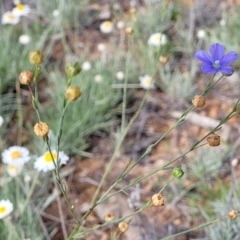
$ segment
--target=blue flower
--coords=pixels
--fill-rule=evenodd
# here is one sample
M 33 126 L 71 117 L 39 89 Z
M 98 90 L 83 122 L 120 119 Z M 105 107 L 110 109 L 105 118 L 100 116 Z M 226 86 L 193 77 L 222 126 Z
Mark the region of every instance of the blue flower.
M 197 51 L 195 55 L 196 59 L 197 59 L 203 62 L 201 66 L 201 69 L 204 74 L 208 73 L 213 75 L 217 73 L 218 72 L 229 75 L 233 73 L 232 66 L 228 66 L 230 64 L 236 60 L 237 60 L 238 56 L 237 52 L 232 51 L 228 52 L 229 53 L 224 54 L 224 46 L 218 43 L 215 44 L 211 45 L 209 49 L 210 54 L 202 50 Z

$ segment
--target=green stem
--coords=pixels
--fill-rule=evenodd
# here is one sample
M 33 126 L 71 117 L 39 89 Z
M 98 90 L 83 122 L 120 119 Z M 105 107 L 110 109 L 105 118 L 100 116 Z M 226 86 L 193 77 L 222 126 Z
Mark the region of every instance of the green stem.
M 191 232 L 195 230 L 197 230 L 201 228 L 206 227 L 208 226 L 216 223 L 223 220 L 229 216 L 224 216 L 224 217 L 216 219 L 212 221 L 202 224 L 201 224 L 196 227 L 186 230 L 176 234 L 174 234 L 170 236 L 159 239 L 162 240 L 171 239 L 173 238 L 189 232 Z

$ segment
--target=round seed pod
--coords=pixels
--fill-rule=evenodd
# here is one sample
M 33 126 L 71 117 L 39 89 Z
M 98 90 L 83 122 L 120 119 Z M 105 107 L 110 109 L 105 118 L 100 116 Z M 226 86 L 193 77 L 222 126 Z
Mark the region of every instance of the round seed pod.
M 235 210 L 230 210 L 228 213 L 228 217 L 233 220 L 235 220 L 238 216 L 238 212 Z
M 159 62 L 164 65 L 168 62 L 168 57 L 166 56 L 160 56 L 159 58 Z
M 128 230 L 129 226 L 127 222 L 120 222 L 118 226 L 119 231 L 122 232 L 126 232 Z
M 205 97 L 204 97 L 200 95 L 196 95 L 192 100 L 192 104 L 196 107 L 198 108 L 202 108 L 205 104 Z
M 65 68 L 65 70 L 67 74 L 69 77 L 73 77 L 80 73 L 82 69 L 81 68 L 78 62 L 74 62 L 76 63 L 68 63 Z
M 29 54 L 29 59 L 31 64 L 36 65 L 41 64 L 43 61 L 43 57 L 44 59 L 43 53 L 37 50 L 33 51 L 32 50 Z
M 136 10 L 137 12 L 136 8 L 132 7 L 132 9 L 131 7 L 129 11 L 130 13 L 132 15 L 136 14 Z
M 81 95 L 81 92 L 78 86 L 69 86 L 66 91 L 66 98 L 70 101 L 74 101 L 78 99 Z
M 214 146 L 219 146 L 220 144 L 220 136 L 214 133 L 210 134 L 207 138 L 207 143 L 210 145 L 208 146 L 216 147 Z
M 179 179 L 180 178 L 184 175 L 184 171 L 179 167 L 175 167 L 172 172 L 172 173 L 174 177 Z
M 106 222 L 114 220 L 115 218 L 114 214 L 110 213 L 109 213 L 104 217 L 106 218 L 104 218 Z
M 19 80 L 21 84 L 26 85 L 30 85 L 33 80 L 34 76 L 32 72 L 27 70 L 26 70 L 24 71 L 23 71 L 20 73 Z
M 160 206 L 164 205 L 164 198 L 162 194 L 154 194 L 151 199 L 153 205 L 158 207 L 159 206 Z
M 47 123 L 43 122 L 39 122 L 35 124 L 34 129 L 35 134 L 40 137 L 45 137 L 47 136 L 49 131 L 49 127 Z
M 133 28 L 129 27 L 126 27 L 125 32 L 128 36 L 129 35 L 133 34 Z

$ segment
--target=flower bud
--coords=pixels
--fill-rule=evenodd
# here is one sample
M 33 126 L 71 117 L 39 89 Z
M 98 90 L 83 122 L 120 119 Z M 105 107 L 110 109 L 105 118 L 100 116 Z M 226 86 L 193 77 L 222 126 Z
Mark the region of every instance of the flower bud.
M 184 171 L 179 167 L 175 167 L 172 172 L 172 173 L 174 177 L 179 179 L 184 175 Z
M 127 231 L 129 227 L 128 223 L 124 222 L 120 222 L 118 226 L 119 231 L 122 232 L 126 232 Z
M 32 50 L 29 54 L 29 59 L 31 64 L 36 65 L 41 64 L 43 61 L 43 57 L 44 57 L 42 52 L 41 52 L 37 50 L 33 51 Z
M 80 73 L 81 72 L 81 68 L 78 62 L 74 62 L 76 63 L 68 63 L 65 68 L 66 74 L 67 72 L 68 77 L 73 77 Z
M 69 86 L 66 91 L 66 98 L 71 101 L 75 101 L 76 100 L 81 96 L 81 92 L 78 86 Z
M 43 122 L 39 122 L 35 124 L 34 129 L 35 134 L 40 137 L 45 137 L 47 136 L 49 131 L 49 127 L 47 123 Z
M 228 217 L 233 220 L 235 220 L 238 216 L 238 212 L 235 210 L 230 210 L 228 213 Z
M 26 85 L 30 85 L 34 77 L 33 73 L 30 71 L 27 70 L 23 71 L 20 73 L 19 80 L 21 84 Z
M 208 142 L 209 146 L 214 146 L 212 147 L 216 146 L 219 146 L 220 144 L 220 136 L 214 133 L 210 134 L 207 138 L 207 144 Z
M 198 108 L 202 108 L 205 104 L 205 97 L 204 97 L 200 95 L 196 95 L 192 100 L 192 104 L 196 107 Z
M 151 199 L 153 205 L 158 207 L 159 206 L 160 206 L 164 205 L 164 198 L 162 194 L 154 194 Z
M 115 217 L 112 213 L 108 213 L 105 217 L 106 218 L 104 218 L 106 222 L 111 221 L 115 219 Z
M 130 27 L 126 27 L 125 32 L 128 36 L 129 35 L 133 34 L 133 29 Z

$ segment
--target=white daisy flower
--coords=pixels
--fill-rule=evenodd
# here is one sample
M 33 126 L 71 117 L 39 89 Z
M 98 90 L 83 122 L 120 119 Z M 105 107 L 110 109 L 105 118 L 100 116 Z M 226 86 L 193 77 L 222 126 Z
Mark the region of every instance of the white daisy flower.
M 52 13 L 53 17 L 57 18 L 60 14 L 60 11 L 57 9 L 55 9 Z
M 97 83 L 101 83 L 103 80 L 103 79 L 102 75 L 98 74 L 94 77 L 94 81 Z
M 2 155 L 2 159 L 3 163 L 10 165 L 18 166 L 22 166 L 23 165 L 30 160 L 29 152 L 26 148 L 18 146 L 13 146 L 3 151 Z
M 27 45 L 31 40 L 30 36 L 23 34 L 25 35 L 21 35 L 18 40 L 20 44 Z
M 6 170 L 10 177 L 15 177 L 19 175 L 22 171 L 23 167 L 23 165 L 16 166 L 14 165 L 7 165 L 7 169 Z
M 3 117 L 0 115 L 0 127 L 3 125 L 4 121 Z
M 106 51 L 106 47 L 105 44 L 101 43 L 100 42 L 97 46 L 98 51 L 101 52 L 105 52 Z
M 221 27 L 227 26 L 226 25 L 226 21 L 223 19 L 221 19 L 219 23 Z
M 30 12 L 31 10 L 29 6 L 27 5 L 21 4 L 17 4 L 19 5 L 16 5 L 15 9 L 14 7 L 12 11 L 13 15 L 20 17 L 23 16 L 27 16 Z
M 121 30 L 125 27 L 125 25 L 123 21 L 118 21 L 117 23 L 117 27 L 120 31 Z
M 148 45 L 158 47 L 162 45 L 165 45 L 167 42 L 167 38 L 165 34 L 159 33 L 154 33 L 156 34 L 152 34 L 149 38 L 148 41 Z
M 120 81 L 122 81 L 124 78 L 124 73 L 122 71 L 118 71 L 116 74 L 116 78 Z
M 90 62 L 84 62 L 82 65 L 82 69 L 83 71 L 87 71 L 91 69 L 91 65 Z
M 10 24 L 15 25 L 19 23 L 20 19 L 20 18 L 12 13 L 13 12 L 8 11 L 4 13 L 2 17 L 2 23 L 3 25 L 8 24 Z
M 151 76 L 147 75 L 143 75 L 145 76 L 141 76 L 139 77 L 140 85 L 141 87 L 145 89 L 152 89 L 154 88 L 154 84 L 155 82 L 154 80 Z
M 204 39 L 206 36 L 206 32 L 202 29 L 200 29 L 197 33 L 197 38 L 200 39 Z
M 11 200 L 0 200 L 0 219 L 4 218 L 10 214 L 13 210 L 13 204 L 9 201 Z
M 106 21 L 102 22 L 100 26 L 100 30 L 102 33 L 107 34 L 111 33 L 113 30 L 113 23 L 110 21 Z
M 30 175 L 25 175 L 24 177 L 24 181 L 25 183 L 29 183 L 31 180 L 32 179 Z
M 45 172 L 50 171 L 55 169 L 55 166 L 53 160 L 54 159 L 55 163 L 57 159 L 57 154 L 56 150 L 53 150 L 52 153 L 52 157 L 49 151 L 45 152 L 41 157 L 37 158 L 37 159 L 34 164 L 34 168 L 38 170 L 38 171 L 42 171 Z M 59 153 L 60 165 L 66 164 L 69 159 L 69 158 L 65 153 L 60 151 Z M 52 158 L 53 156 L 53 159 Z

